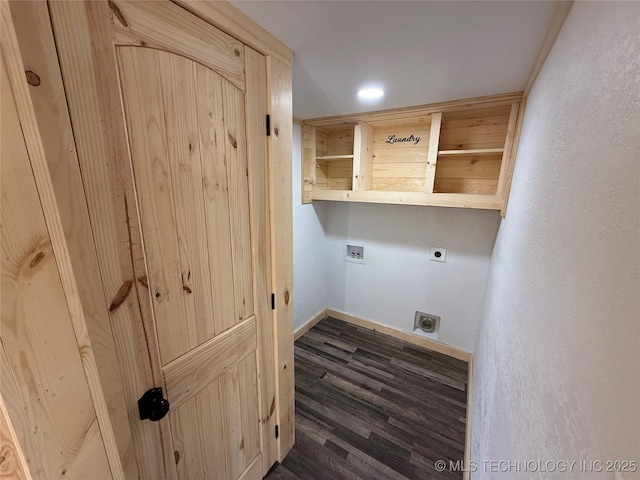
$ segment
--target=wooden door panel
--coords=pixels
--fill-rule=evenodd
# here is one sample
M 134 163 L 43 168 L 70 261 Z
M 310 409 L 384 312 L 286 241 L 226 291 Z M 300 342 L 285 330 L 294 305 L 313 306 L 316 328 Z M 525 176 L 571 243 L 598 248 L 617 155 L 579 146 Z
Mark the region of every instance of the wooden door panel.
M 189 349 L 188 322 L 181 321 L 185 318 L 184 294 L 181 279 L 178 275 L 181 269 L 178 242 L 175 232 L 176 222 L 173 199 L 170 163 L 166 134 L 165 116 L 162 103 L 162 89 L 159 73 L 158 51 L 136 48 L 117 48 L 119 61 L 122 92 L 129 136 L 129 145 L 137 183 L 138 200 L 141 212 L 140 217 L 144 240 L 147 263 L 147 277 L 143 283 L 151 290 L 154 312 L 162 323 L 157 326 L 162 363 L 172 360 Z
M 209 243 L 207 232 L 204 204 L 204 193 L 197 110 L 201 88 L 195 83 L 195 62 L 173 54 L 159 51 L 159 71 L 162 88 L 162 97 L 165 119 L 171 119 L 165 123 L 173 190 L 173 198 L 181 269 L 179 273 L 185 306 L 190 348 L 200 345 L 216 334 L 212 301 L 212 288 L 209 270 L 209 249 L 218 249 L 218 245 Z M 222 158 L 211 157 L 211 161 L 220 162 Z
M 112 305 L 113 322 L 122 305 L 140 316 L 144 334 L 128 335 L 112 324 L 129 402 L 152 386 L 162 386 L 171 405 L 169 416 L 158 423 L 159 429 L 129 413 L 139 464 L 146 478 L 260 478 L 277 458 L 277 442 L 274 435 L 278 418 L 275 391 L 272 313 L 269 306 L 271 250 L 267 152 L 264 122 L 267 111 L 266 58 L 243 47 L 236 53 L 233 40 L 170 3 L 160 0 L 151 4 L 117 1 L 113 2 L 86 2 L 69 6 L 51 5 L 54 28 L 60 40 L 60 52 L 81 166 L 88 172 L 84 187 L 94 189 L 88 203 L 92 218 L 100 216 L 97 237 L 100 266 L 109 274 L 104 281 L 109 289 L 122 278 Z M 104 217 L 98 197 L 112 203 L 105 213 L 119 212 L 116 217 Z M 106 238 L 109 219 L 118 242 Z M 154 383 L 136 373 L 137 368 L 147 373 L 151 368 Z M 72 43 L 72 32 L 80 31 L 81 38 Z M 221 440 L 222 453 L 210 451 Z M 98 172 L 109 172 L 103 185 Z M 128 296 L 133 282 L 136 296 Z M 245 69 L 252 77 L 245 82 Z M 76 118 L 90 122 L 76 124 Z
M 163 367 L 167 389 L 172 406 L 177 407 L 211 382 L 239 361 L 257 348 L 256 337 L 256 320 L 254 315 L 241 323 Z
M 247 159 L 245 118 L 244 113 L 244 95 L 236 88 L 227 82 L 223 82 L 223 106 L 226 134 L 223 140 L 226 146 L 226 160 L 229 189 L 229 205 L 231 224 L 233 272 L 236 312 L 236 320 L 240 321 L 254 313 L 253 280 L 251 239 L 248 178 L 249 174 Z
M 227 169 L 226 162 L 214 161 L 203 161 L 204 208 L 209 241 L 218 246 L 209 250 L 209 271 L 211 279 L 215 330 L 216 334 L 224 331 L 236 323 L 234 292 L 233 282 L 228 281 L 233 271 L 232 259 L 230 254 L 232 242 L 230 214 L 229 210 Z M 216 159 L 225 158 L 226 144 L 223 140 L 225 128 L 223 118 L 222 78 L 204 66 L 195 64 L 196 83 L 201 91 L 206 93 L 200 97 L 197 107 L 201 154 L 203 159 Z
M 260 437 L 257 407 L 256 359 L 255 354 L 251 353 L 218 378 L 170 413 L 175 452 L 179 478 L 187 480 L 196 479 L 237 479 L 250 467 L 260 454 Z
M 254 313 L 251 238 L 243 93 L 213 72 L 183 57 L 146 48 L 118 47 L 121 85 L 129 135 L 129 140 L 141 211 L 141 220 L 149 274 L 147 282 L 152 294 L 162 362 L 166 364 Z M 211 119 L 201 126 L 197 120 L 211 116 L 215 114 L 224 120 L 217 122 Z M 224 144 L 224 154 L 215 148 L 218 142 Z M 213 149 L 210 138 L 201 138 L 202 133 L 213 137 Z M 235 298 L 235 308 L 231 310 L 230 297 Z
M 129 45 L 144 46 L 172 52 L 201 63 L 218 73 L 243 90 L 245 86 L 244 63 L 244 46 L 232 37 L 214 28 L 209 24 L 169 1 L 136 1 L 112 0 L 108 2 L 112 12 L 112 23 L 115 45 Z
M 258 410 L 258 399 L 256 379 L 256 355 L 252 353 L 236 364 L 224 375 L 220 379 L 220 389 L 223 408 L 223 423 L 224 427 L 227 470 L 227 478 L 237 479 L 256 457 L 260 450 Z

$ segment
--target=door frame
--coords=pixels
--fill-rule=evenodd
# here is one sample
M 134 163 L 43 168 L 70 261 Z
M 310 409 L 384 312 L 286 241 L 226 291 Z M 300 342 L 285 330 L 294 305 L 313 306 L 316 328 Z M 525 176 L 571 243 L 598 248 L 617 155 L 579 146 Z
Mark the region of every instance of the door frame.
M 126 420 L 135 410 L 124 394 L 122 372 L 114 372 L 115 340 L 110 328 L 105 328 L 105 316 L 121 315 L 119 325 L 128 325 L 130 335 L 145 335 L 142 319 L 150 314 L 150 306 L 137 281 L 123 283 L 122 278 L 136 279 L 136 272 L 145 271 L 141 234 L 133 192 L 127 189 L 127 179 L 117 174 L 130 168 L 127 151 L 122 149 L 122 132 L 102 132 L 112 140 L 104 149 L 110 154 L 96 157 L 112 160 L 99 162 L 110 173 L 102 182 L 90 181 L 91 173 L 80 166 L 68 111 L 73 105 L 67 105 L 62 79 L 60 51 L 62 39 L 52 26 L 49 10 L 44 2 L 35 2 L 33 8 L 20 8 L 18 2 L 10 3 L 22 56 L 40 130 L 49 132 L 43 142 L 66 237 L 76 238 L 79 224 L 94 241 L 89 245 L 71 242 L 69 248 L 75 275 L 102 287 L 102 295 L 79 293 L 85 310 L 97 314 L 87 316 L 87 328 L 96 352 L 96 361 L 119 451 L 127 478 L 137 469 L 140 473 L 150 471 L 136 462 L 132 443 L 136 434 Z M 294 444 L 292 254 L 292 214 L 291 151 L 292 147 L 291 50 L 229 3 L 183 0 L 173 2 L 266 56 L 268 113 L 271 120 L 271 134 L 267 140 L 267 150 L 270 215 L 269 230 L 271 245 L 271 282 L 274 296 L 273 327 L 275 362 L 275 400 L 272 411 L 277 421 L 275 460 L 282 460 Z M 101 222 L 120 239 L 126 238 L 133 247 L 129 252 L 133 265 L 118 264 L 118 258 L 110 258 L 114 265 L 106 265 L 105 246 L 98 243 Z M 77 17 L 65 19 L 74 30 L 75 39 L 87 31 L 77 28 L 83 21 L 105 34 L 105 25 L 96 24 L 97 18 L 86 16 L 86 9 L 79 9 Z M 163 385 L 159 365 L 150 365 L 144 378 L 136 379 L 141 383 Z M 101 218 L 95 207 L 98 198 L 107 199 L 116 214 L 110 218 Z M 165 445 L 159 461 L 168 467 L 173 461 L 173 453 Z M 112 3 L 104 0 L 96 7 L 117 16 Z M 148 422 L 140 428 L 163 428 Z M 104 101 L 119 102 L 119 94 Z M 115 255 L 122 260 L 123 251 Z M 137 356 L 145 357 L 141 350 Z M 67 62 L 77 60 L 67 57 Z

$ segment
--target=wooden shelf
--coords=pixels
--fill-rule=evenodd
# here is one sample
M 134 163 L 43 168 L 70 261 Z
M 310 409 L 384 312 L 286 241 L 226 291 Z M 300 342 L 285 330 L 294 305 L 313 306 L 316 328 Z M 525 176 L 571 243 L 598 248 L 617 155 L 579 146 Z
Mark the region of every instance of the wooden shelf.
M 515 94 L 507 100 L 504 95 L 455 102 L 419 107 L 406 112 L 395 111 L 362 113 L 356 116 L 306 120 L 302 125 L 303 147 L 303 180 L 302 203 L 308 203 L 315 200 L 345 201 L 503 210 L 506 200 L 504 194 L 508 189 L 511 154 L 521 96 Z
M 500 154 L 504 153 L 504 148 L 489 148 L 487 149 L 481 149 L 459 150 L 444 150 L 438 151 L 438 156 L 452 156 L 475 155 Z
M 425 206 L 438 206 L 443 207 L 500 210 L 502 205 L 502 195 L 459 194 L 455 193 L 433 193 L 378 191 L 357 191 L 335 190 L 314 190 L 311 195 L 313 200 L 344 201 L 368 203 L 376 203 Z
M 336 160 L 349 159 L 353 159 L 355 155 L 332 155 L 328 156 L 322 156 L 316 157 L 316 160 Z

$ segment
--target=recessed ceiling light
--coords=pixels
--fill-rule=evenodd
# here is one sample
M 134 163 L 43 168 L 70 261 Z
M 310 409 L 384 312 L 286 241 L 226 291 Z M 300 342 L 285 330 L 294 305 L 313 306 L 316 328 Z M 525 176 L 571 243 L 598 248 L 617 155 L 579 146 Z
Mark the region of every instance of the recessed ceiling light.
M 384 90 L 377 88 L 363 88 L 358 91 L 357 95 L 359 99 L 366 100 L 373 100 L 381 98 L 385 94 Z

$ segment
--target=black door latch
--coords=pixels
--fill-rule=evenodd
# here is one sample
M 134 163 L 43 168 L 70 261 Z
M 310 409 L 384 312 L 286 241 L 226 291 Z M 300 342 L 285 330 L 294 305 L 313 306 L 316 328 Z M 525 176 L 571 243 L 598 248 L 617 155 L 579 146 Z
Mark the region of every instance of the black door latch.
M 141 420 L 148 419 L 155 422 L 164 418 L 169 411 L 170 405 L 168 400 L 164 399 L 162 389 L 161 387 L 150 388 L 138 401 L 139 415 Z

